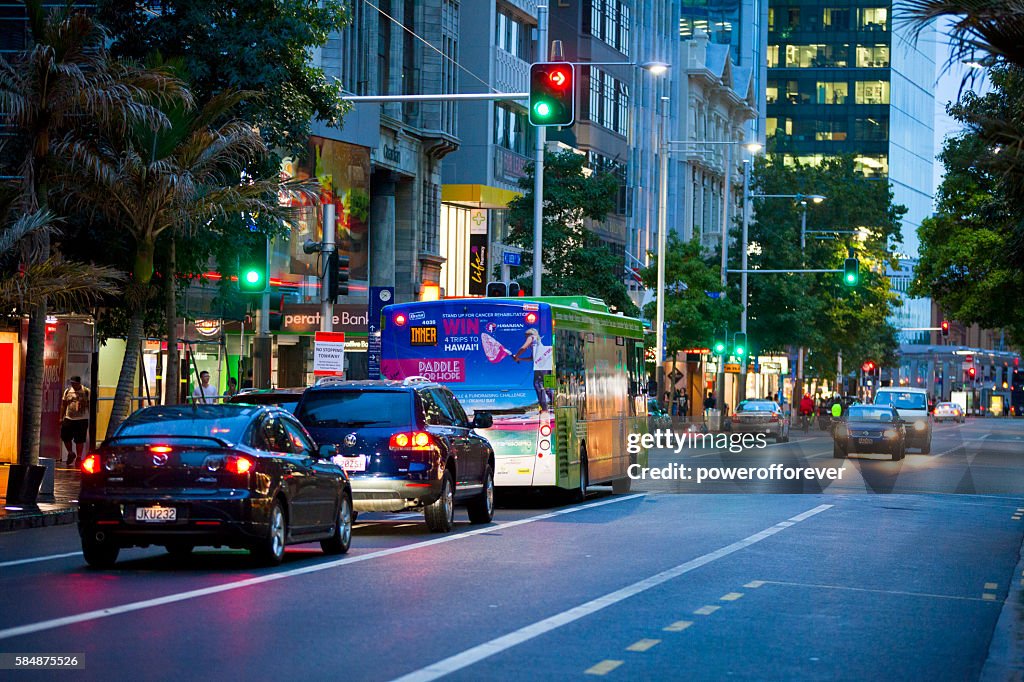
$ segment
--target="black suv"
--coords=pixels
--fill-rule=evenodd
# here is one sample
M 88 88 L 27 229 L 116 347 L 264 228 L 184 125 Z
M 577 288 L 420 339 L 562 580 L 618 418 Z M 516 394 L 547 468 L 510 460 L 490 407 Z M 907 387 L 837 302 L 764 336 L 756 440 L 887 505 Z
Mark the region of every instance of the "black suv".
M 295 414 L 322 447 L 335 445 L 334 461 L 350 474 L 354 510 L 394 512 L 422 507 L 429 530 L 444 533 L 452 530 L 455 501 L 465 501 L 471 523 L 490 523 L 494 514 L 494 452 L 488 441 L 473 431 L 491 426 L 492 415 L 477 411 L 471 423 L 457 399 L 446 387 L 419 377 L 398 380 L 327 381 L 304 391 Z

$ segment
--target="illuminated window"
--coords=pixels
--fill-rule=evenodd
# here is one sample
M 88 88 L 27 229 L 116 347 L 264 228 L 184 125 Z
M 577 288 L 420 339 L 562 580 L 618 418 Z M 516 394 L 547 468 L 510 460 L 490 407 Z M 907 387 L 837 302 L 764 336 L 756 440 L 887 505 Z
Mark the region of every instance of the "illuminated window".
M 768 8 L 768 31 L 775 31 L 775 8 Z
M 771 104 L 778 102 L 779 91 L 778 82 L 773 80 L 768 80 L 766 88 L 766 103 Z
M 848 96 L 848 82 L 818 82 L 816 89 L 817 104 L 845 104 Z
M 830 121 L 825 121 L 819 120 L 814 122 L 816 126 L 815 135 L 815 141 L 845 141 L 847 138 L 847 123 L 845 119 Z
M 855 170 L 862 173 L 867 177 L 885 177 L 888 173 L 888 162 L 887 155 L 882 154 L 880 155 L 859 155 L 855 157 Z
M 856 66 L 861 68 L 868 67 L 889 67 L 889 47 L 885 45 L 863 46 L 858 45 L 856 49 Z
M 846 67 L 849 44 L 839 45 L 813 44 L 811 45 L 787 45 L 785 51 L 787 68 L 803 68 Z
M 775 135 L 784 135 L 791 136 L 793 132 L 793 119 L 789 118 L 781 118 L 771 117 L 766 120 L 766 133 L 769 138 Z
M 887 81 L 857 81 L 855 89 L 855 100 L 857 104 L 890 104 L 890 83 Z
M 858 10 L 859 19 L 858 25 L 861 30 L 888 31 L 888 8 L 882 7 L 876 8 L 862 8 Z
M 779 66 L 779 45 L 769 45 L 767 52 L 767 66 L 770 68 L 775 68 Z

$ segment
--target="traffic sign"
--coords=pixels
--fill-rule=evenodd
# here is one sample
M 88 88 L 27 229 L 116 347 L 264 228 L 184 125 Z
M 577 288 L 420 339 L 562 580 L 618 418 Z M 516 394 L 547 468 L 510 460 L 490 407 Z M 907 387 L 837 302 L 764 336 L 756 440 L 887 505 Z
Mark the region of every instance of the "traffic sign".
M 520 252 L 505 250 L 503 253 L 503 264 L 513 266 L 520 266 L 521 262 L 521 254 Z
M 331 376 L 344 377 L 344 360 L 345 334 L 341 332 L 327 332 L 317 331 L 314 336 L 314 376 Z

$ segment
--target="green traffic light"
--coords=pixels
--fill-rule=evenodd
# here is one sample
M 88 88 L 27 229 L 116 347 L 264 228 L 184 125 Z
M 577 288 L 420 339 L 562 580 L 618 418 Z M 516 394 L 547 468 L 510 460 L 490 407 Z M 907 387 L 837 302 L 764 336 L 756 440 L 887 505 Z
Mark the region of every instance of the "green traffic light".
M 745 354 L 745 350 L 742 346 L 735 348 L 735 354 L 738 356 L 744 356 Z
M 721 342 L 719 342 L 715 344 L 714 349 L 716 354 L 723 354 L 725 350 L 725 344 Z
M 244 275 L 245 281 L 249 284 L 256 284 L 260 281 L 261 277 L 259 272 L 255 270 L 248 270 Z
M 550 105 L 546 102 L 539 102 L 535 105 L 534 110 L 537 115 L 541 117 L 546 117 L 551 114 L 551 110 Z

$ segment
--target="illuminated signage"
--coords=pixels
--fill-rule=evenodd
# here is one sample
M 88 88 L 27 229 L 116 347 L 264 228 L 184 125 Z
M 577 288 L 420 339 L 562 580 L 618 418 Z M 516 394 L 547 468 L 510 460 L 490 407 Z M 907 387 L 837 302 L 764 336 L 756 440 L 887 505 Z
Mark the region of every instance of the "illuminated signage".
M 410 327 L 410 344 L 413 346 L 437 346 L 437 326 L 422 326 L 420 327 Z

